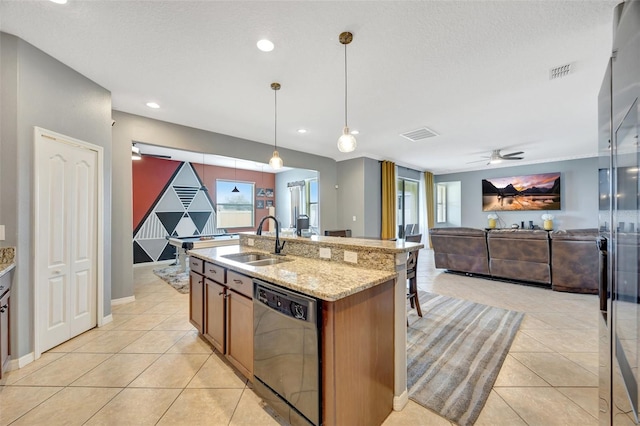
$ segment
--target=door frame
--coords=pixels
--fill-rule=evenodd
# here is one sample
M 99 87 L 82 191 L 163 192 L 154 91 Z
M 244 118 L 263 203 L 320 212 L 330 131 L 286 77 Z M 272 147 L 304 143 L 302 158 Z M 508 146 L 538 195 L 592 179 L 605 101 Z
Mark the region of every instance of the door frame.
M 40 209 L 39 200 L 37 196 L 40 173 L 37 163 L 39 145 L 48 139 L 58 142 L 91 150 L 97 153 L 96 164 L 97 168 L 96 185 L 97 204 L 96 209 L 96 291 L 96 318 L 98 328 L 104 324 L 104 222 L 104 148 L 100 146 L 51 131 L 40 127 L 34 126 L 33 176 L 32 197 L 34 208 L 32 214 L 33 231 L 31 242 L 34 252 L 34 258 L 39 260 L 40 255 L 36 239 L 42 230 L 38 221 L 36 212 Z M 34 324 L 34 359 L 38 359 L 41 355 L 39 329 L 41 299 L 40 284 L 38 276 L 37 263 L 34 259 L 31 270 L 34 278 L 33 300 L 34 304 L 33 320 Z

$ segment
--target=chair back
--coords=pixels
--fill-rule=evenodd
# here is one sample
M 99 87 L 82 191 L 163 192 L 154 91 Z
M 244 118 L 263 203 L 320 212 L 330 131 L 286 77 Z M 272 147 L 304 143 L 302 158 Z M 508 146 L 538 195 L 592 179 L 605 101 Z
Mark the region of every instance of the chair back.
M 414 250 L 409 252 L 407 260 L 407 278 L 410 278 L 415 275 L 418 260 L 419 250 Z M 409 235 L 405 237 L 405 242 L 417 242 L 417 243 L 421 242 L 422 234 L 416 234 L 414 235 Z

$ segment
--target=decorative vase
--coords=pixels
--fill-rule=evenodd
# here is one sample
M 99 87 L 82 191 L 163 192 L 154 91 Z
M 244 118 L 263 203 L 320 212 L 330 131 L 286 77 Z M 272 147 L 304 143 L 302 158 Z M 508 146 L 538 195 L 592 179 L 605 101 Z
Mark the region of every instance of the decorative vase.
M 493 218 L 489 219 L 488 220 L 488 226 L 490 229 L 494 229 L 496 226 L 496 219 L 491 219 Z
M 549 231 L 553 229 L 553 221 L 551 220 L 544 220 L 543 223 L 543 227 L 544 229 Z

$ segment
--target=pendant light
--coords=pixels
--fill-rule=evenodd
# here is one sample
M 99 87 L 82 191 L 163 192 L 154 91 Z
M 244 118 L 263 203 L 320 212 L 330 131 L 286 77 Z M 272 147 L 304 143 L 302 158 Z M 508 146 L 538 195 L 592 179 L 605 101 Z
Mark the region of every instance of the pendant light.
M 274 169 L 281 169 L 283 166 L 283 160 L 281 159 L 277 150 L 277 91 L 280 90 L 281 86 L 279 83 L 275 82 L 271 84 L 271 88 L 274 92 L 274 150 L 272 158 L 269 161 L 270 166 Z
M 238 188 L 237 187 L 237 159 L 234 159 L 234 187 L 232 191 L 230 192 L 234 193 L 238 193 L 240 192 Z
M 350 133 L 347 121 L 347 45 L 352 41 L 353 37 L 352 33 L 348 32 L 344 32 L 339 35 L 339 42 L 345 46 L 345 124 L 342 135 L 338 139 L 337 145 L 340 152 L 351 152 L 355 150 L 357 145 L 355 137 Z

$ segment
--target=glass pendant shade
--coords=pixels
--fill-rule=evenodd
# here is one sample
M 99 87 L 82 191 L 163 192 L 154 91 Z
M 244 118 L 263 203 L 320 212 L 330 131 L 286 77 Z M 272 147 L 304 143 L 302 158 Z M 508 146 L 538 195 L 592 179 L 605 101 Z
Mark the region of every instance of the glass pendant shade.
M 281 169 L 283 166 L 283 160 L 281 159 L 277 150 L 275 150 L 272 157 L 269 161 L 269 165 L 274 169 Z
M 357 146 L 357 142 L 354 136 L 349 132 L 349 128 L 345 127 L 343 133 L 338 140 L 337 145 L 340 152 L 351 152 L 355 150 Z

